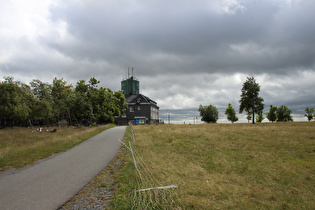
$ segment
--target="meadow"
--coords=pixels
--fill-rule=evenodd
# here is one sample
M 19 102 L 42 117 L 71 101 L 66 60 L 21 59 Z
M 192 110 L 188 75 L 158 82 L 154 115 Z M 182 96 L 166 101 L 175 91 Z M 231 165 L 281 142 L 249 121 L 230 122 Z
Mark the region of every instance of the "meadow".
M 169 125 L 156 125 L 134 126 L 135 134 L 135 142 L 132 146 L 139 171 L 136 170 L 131 153 L 124 145 L 125 160 L 119 172 L 115 175 L 117 188 L 112 201 L 112 208 L 159 209 L 227 209 L 231 208 L 252 209 L 313 209 L 315 204 L 315 122 L 289 122 L 287 123 L 227 124 Z M 169 185 L 177 185 L 179 188 L 169 189 L 159 189 L 142 192 L 136 190 Z M 133 143 L 133 139 L 128 138 L 124 140 L 127 147 L 129 139 Z
M 116 209 L 227 209 L 231 208 L 244 209 L 312 209 L 315 205 L 315 122 L 286 122 L 288 123 L 227 124 L 167 125 L 149 125 L 127 128 L 124 143 L 117 157 L 113 162 L 118 166 L 109 166 L 111 178 L 107 180 L 97 177 L 95 185 L 101 189 L 105 187 L 113 192 L 111 208 Z M 64 151 L 100 132 L 115 125 L 106 125 L 97 127 L 85 127 L 81 128 L 71 127 L 58 128 L 57 132 L 39 132 L 34 129 L 22 128 L 8 128 L 0 130 L 0 171 L 26 166 L 55 153 Z M 140 191 L 137 190 L 175 185 L 179 188 Z M 134 160 L 135 158 L 138 170 L 135 167 Z M 130 150 L 134 150 L 134 158 Z M 135 139 L 130 137 L 135 133 Z
M 115 125 L 110 124 L 106 125 L 89 127 L 58 127 L 56 132 L 47 132 L 47 129 L 52 130 L 56 128 L 51 128 L 43 127 L 41 133 L 35 128 L 16 127 L 10 128 L 0 129 L 0 171 L 19 168 L 28 165 L 32 164 L 41 159 L 48 157 L 55 153 L 62 152 L 101 132 L 114 126 Z

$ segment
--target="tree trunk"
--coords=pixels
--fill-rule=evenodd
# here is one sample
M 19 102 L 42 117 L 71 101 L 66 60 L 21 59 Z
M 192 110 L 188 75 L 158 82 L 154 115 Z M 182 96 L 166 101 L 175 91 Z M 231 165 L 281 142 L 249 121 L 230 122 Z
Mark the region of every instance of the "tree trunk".
M 252 124 L 255 124 L 255 112 L 253 110 L 252 117 Z

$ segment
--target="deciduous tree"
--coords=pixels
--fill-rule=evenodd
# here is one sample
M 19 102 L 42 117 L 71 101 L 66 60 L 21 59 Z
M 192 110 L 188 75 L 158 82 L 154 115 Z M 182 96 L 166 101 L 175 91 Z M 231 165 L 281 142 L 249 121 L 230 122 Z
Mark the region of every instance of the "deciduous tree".
M 233 123 L 237 121 L 238 121 L 238 116 L 237 118 L 236 113 L 232 105 L 229 103 L 227 108 L 225 112 L 225 115 L 227 115 L 227 119 Z
M 200 105 L 199 108 L 200 116 L 202 117 L 201 120 L 202 121 L 206 122 L 207 123 L 216 123 L 218 119 L 218 111 L 216 107 L 212 105 L 206 106 L 204 106 Z
M 277 110 L 277 107 L 272 105 L 270 105 L 269 113 L 268 111 L 267 114 L 267 119 L 272 122 L 276 121 L 277 119 L 277 112 L 276 114 Z
M 0 83 L 0 122 L 3 127 L 9 126 L 13 126 L 17 124 L 25 124 L 25 123 L 29 117 L 31 101 L 33 99 L 29 95 L 29 87 L 21 82 L 15 81 L 13 77 L 4 77 L 4 81 Z
M 291 111 L 292 112 L 289 108 L 284 105 L 280 105 L 282 106 L 278 107 L 276 114 L 277 112 L 277 120 L 278 122 L 282 122 L 293 121 L 293 119 L 291 115 Z
M 51 92 L 53 101 L 53 109 L 56 123 L 57 122 L 63 120 L 71 121 L 70 120 L 70 109 L 69 111 L 70 106 L 69 97 L 71 93 L 72 95 L 72 85 L 67 85 L 67 83 L 63 78 L 61 79 L 54 78 Z
M 241 114 L 244 110 L 248 113 L 252 113 L 252 122 L 254 125 L 255 121 L 255 113 L 259 114 L 263 110 L 264 106 L 263 102 L 264 100 L 263 98 L 259 97 L 260 85 L 255 81 L 254 77 L 247 77 L 246 83 L 245 81 L 244 83 L 241 92 L 241 99 L 239 100 L 240 104 L 239 111 Z
M 311 121 L 314 117 L 314 113 L 313 115 L 314 111 L 314 108 L 312 108 L 306 107 L 305 112 L 306 112 L 305 116 L 307 117 L 308 121 Z
M 256 115 L 256 122 L 257 122 L 261 123 L 264 119 L 263 112 L 262 111 L 257 114 L 259 115 Z

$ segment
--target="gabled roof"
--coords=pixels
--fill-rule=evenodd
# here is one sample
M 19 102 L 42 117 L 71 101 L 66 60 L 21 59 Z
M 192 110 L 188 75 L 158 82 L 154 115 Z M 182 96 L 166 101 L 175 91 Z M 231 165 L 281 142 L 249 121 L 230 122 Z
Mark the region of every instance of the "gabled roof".
M 130 94 L 132 95 L 127 95 L 126 98 L 126 102 L 129 104 L 137 104 L 150 103 L 148 104 L 152 103 L 156 105 L 157 103 L 149 98 L 150 97 L 145 96 L 142 94 Z

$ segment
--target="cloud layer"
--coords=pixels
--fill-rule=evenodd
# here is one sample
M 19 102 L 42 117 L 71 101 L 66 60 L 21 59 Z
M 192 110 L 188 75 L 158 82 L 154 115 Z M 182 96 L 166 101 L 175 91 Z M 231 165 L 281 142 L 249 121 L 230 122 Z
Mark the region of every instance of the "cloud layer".
M 252 1 L 248 0 L 182 1 L 175 0 L 149 1 L 142 0 L 128 1 L 53 1 L 47 0 L 39 2 L 32 0 L 28 1 L 4 1 L 0 9 L 0 24 L 1 28 L 0 39 L 0 75 L 13 77 L 26 83 L 35 78 L 50 82 L 55 77 L 61 77 L 73 84 L 80 79 L 88 79 L 93 76 L 100 80 L 102 85 L 115 90 L 120 89 L 120 81 L 126 74 L 128 66 L 135 66 L 135 76 L 139 78 L 142 93 L 157 101 L 163 114 L 178 109 L 182 113 L 187 113 L 187 120 L 199 113 L 189 114 L 191 110 L 197 110 L 200 103 L 206 105 L 211 104 L 216 105 L 224 118 L 223 111 L 230 102 L 237 111 L 241 87 L 247 76 L 254 76 L 261 87 L 261 94 L 265 101 L 266 112 L 270 104 L 278 106 L 284 104 L 294 111 L 296 120 L 305 120 L 302 115 L 306 106 L 315 106 L 314 80 L 315 76 L 315 30 L 313 26 L 315 2 L 306 0 L 294 0 L 288 1 L 272 0 Z

